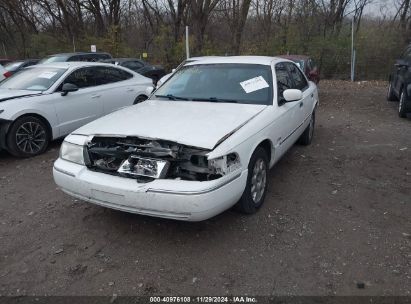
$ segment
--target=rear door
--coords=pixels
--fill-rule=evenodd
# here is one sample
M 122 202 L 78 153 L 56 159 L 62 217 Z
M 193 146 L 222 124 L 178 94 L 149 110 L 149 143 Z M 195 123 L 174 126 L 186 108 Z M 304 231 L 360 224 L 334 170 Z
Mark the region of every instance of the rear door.
M 108 66 L 103 67 L 96 67 L 96 80 L 99 86 L 99 93 L 102 105 L 104 115 L 108 114 L 116 110 L 133 104 L 138 94 L 138 87 L 131 81 L 134 75 L 122 69 Z
M 99 87 L 96 81 L 95 74 L 95 67 L 86 67 L 77 69 L 67 76 L 57 90 L 55 94 L 61 92 L 62 86 L 65 83 L 70 83 L 76 85 L 79 89 L 78 91 L 69 93 L 65 96 L 58 95 L 60 96 L 56 100 L 56 111 L 59 123 L 60 135 L 61 136 L 65 135 L 103 115 L 103 106 L 100 99 L 101 95 L 99 91 Z

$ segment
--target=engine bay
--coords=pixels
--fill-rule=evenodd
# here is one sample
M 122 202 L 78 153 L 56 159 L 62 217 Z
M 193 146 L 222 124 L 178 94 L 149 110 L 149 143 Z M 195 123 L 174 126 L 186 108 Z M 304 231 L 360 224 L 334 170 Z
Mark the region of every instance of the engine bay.
M 221 177 L 225 174 L 220 167 L 213 165 L 217 162 L 209 162 L 207 158 L 208 150 L 186 146 L 173 142 L 162 140 L 156 140 L 144 139 L 133 137 L 120 138 L 112 137 L 99 137 L 95 136 L 87 145 L 85 158 L 87 167 L 91 170 L 119 176 L 137 179 L 138 182 L 147 182 L 157 179 L 175 179 L 197 181 L 208 181 L 217 179 Z M 228 163 L 235 164 L 235 161 L 227 159 Z

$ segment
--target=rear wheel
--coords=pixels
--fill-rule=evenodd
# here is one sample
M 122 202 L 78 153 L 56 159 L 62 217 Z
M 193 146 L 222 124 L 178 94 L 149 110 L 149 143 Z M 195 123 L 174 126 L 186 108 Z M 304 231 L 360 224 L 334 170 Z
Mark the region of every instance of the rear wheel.
M 7 135 L 7 144 L 9 152 L 16 157 L 30 157 L 41 154 L 47 149 L 50 139 L 50 132 L 45 122 L 37 117 L 31 116 L 26 116 L 16 120 L 11 126 Z
M 389 83 L 387 94 L 387 100 L 390 101 L 398 101 L 398 100 L 394 93 L 391 81 Z
M 399 105 L 398 110 L 399 117 L 404 118 L 408 117 L 407 116 L 407 105 L 406 96 L 404 90 L 403 90 L 400 95 Z
M 247 183 L 245 189 L 241 198 L 237 204 L 236 207 L 237 210 L 244 213 L 249 214 L 255 213 L 262 205 L 264 201 L 266 193 L 267 187 L 267 181 L 269 166 L 268 158 L 267 153 L 262 147 L 257 147 L 253 154 L 251 158 L 248 166 L 248 170 Z

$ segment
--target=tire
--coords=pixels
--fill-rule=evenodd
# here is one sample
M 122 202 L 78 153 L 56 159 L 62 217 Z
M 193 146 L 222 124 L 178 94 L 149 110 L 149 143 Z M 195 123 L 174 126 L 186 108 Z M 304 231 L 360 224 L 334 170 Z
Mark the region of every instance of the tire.
M 235 207 L 239 211 L 246 214 L 252 214 L 256 212 L 262 205 L 264 201 L 266 195 L 267 189 L 267 181 L 269 166 L 268 158 L 267 153 L 262 147 L 257 147 L 252 156 L 249 163 L 248 168 L 247 184 L 241 198 Z M 258 187 L 258 183 L 260 186 Z
M 44 153 L 48 146 L 50 141 L 51 135 L 48 127 L 44 121 L 34 116 L 26 116 L 16 120 L 11 126 L 7 134 L 7 138 L 6 139 L 8 150 L 13 156 L 25 158 L 35 156 Z
M 398 99 L 395 94 L 393 90 L 391 81 L 390 80 L 387 92 L 387 101 L 398 101 Z
M 398 114 L 400 118 L 406 118 L 407 116 L 407 101 L 406 96 L 404 91 L 403 89 L 400 95 L 399 105 L 398 110 Z
M 298 143 L 302 145 L 309 145 L 311 144 L 314 133 L 315 123 L 315 112 L 314 110 L 311 116 L 309 125 L 306 128 L 298 140 Z
M 148 97 L 144 95 L 139 95 L 139 97 L 138 95 L 134 101 L 133 105 L 140 103 L 148 99 Z

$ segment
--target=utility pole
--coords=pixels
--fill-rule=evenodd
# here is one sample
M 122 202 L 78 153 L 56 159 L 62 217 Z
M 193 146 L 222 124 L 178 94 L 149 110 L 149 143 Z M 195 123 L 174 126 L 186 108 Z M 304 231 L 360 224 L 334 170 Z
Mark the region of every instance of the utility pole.
M 189 49 L 189 30 L 188 26 L 185 27 L 186 31 L 186 36 L 185 34 L 186 38 L 186 57 L 187 59 L 190 58 Z
M 352 23 L 351 40 L 351 81 L 354 82 L 355 76 L 355 56 L 354 39 L 354 16 L 352 19 Z

